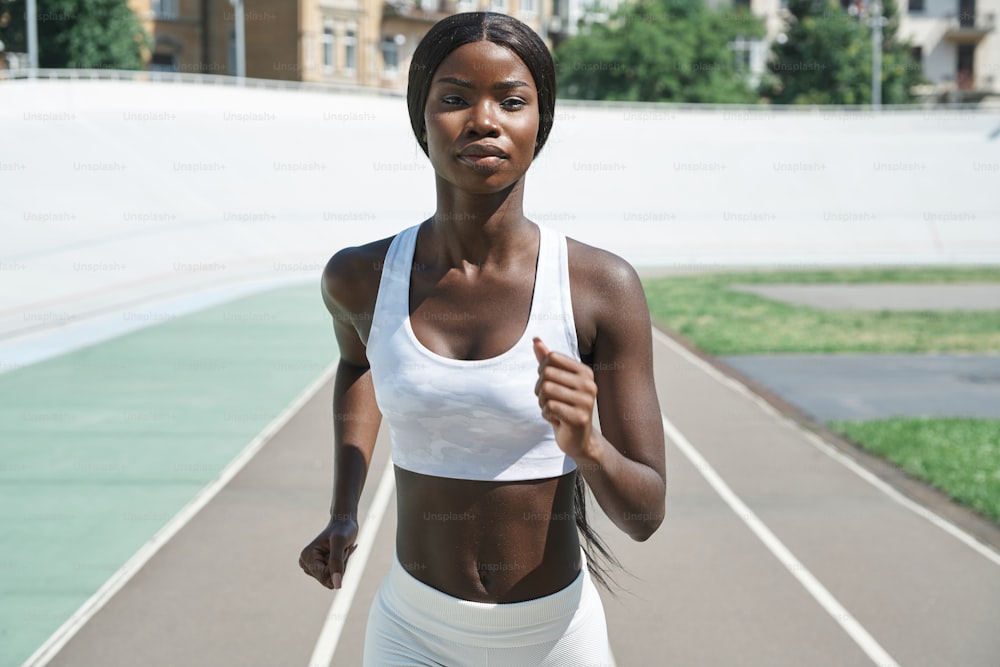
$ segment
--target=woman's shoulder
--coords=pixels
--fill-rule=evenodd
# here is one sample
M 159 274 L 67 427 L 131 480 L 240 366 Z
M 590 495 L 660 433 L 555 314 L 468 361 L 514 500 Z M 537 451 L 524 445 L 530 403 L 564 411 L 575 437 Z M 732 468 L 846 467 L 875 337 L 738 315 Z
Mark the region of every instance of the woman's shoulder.
M 357 313 L 370 309 L 377 295 L 382 269 L 388 249 L 396 235 L 394 235 L 357 246 L 346 247 L 336 252 L 328 261 L 323 271 L 322 284 L 324 299 L 337 305 L 343 310 Z
M 642 289 L 640 279 L 634 267 L 623 258 L 607 250 L 584 243 L 567 235 L 567 253 L 571 285 L 574 290 L 581 288 L 606 293 L 613 291 Z
M 613 355 L 622 354 L 629 341 L 641 341 L 649 338 L 651 324 L 648 303 L 642 282 L 635 268 L 623 258 L 609 251 L 567 238 L 571 295 L 581 354 L 596 354 L 597 341 L 604 341 L 603 348 Z

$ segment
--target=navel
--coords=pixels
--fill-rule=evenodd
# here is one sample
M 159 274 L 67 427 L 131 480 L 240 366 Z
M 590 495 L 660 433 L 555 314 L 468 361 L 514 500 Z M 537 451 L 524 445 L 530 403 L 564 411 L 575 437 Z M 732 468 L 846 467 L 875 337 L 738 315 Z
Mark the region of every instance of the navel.
M 484 591 L 490 592 L 493 584 L 493 571 L 486 564 L 478 563 L 477 568 L 478 575 Z

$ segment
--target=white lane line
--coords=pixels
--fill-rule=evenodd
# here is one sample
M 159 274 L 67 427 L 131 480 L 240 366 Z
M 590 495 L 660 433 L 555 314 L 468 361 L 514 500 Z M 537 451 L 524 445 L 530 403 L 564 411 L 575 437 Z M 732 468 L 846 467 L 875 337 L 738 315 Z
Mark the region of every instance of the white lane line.
M 768 549 L 869 657 L 878 667 L 899 667 L 897 663 L 851 614 L 788 549 L 731 489 L 679 430 L 661 413 L 666 434 L 685 455 L 699 472 L 736 514 L 764 544 Z
M 356 548 L 349 561 L 343 577 L 341 589 L 334 594 L 334 599 L 308 665 L 312 667 L 330 667 L 355 594 L 362 580 L 362 576 L 376 536 L 394 490 L 394 473 L 391 457 L 387 462 L 364 523 L 360 525 Z
M 684 358 L 730 389 L 753 402 L 760 408 L 796 432 L 803 435 L 821 451 L 840 463 L 898 503 L 963 543 L 995 564 L 1000 565 L 1000 554 L 957 526 L 920 504 L 902 494 L 886 482 L 865 468 L 847 455 L 825 442 L 814 433 L 802 428 L 740 382 L 726 375 L 688 350 L 654 327 L 654 336 Z
M 322 374 L 291 403 L 226 466 L 215 479 L 206 486 L 104 583 L 98 591 L 92 596 L 29 657 L 22 667 L 42 667 L 50 662 L 73 636 L 175 535 L 236 476 L 263 447 L 322 387 L 334 377 L 338 363 L 334 362 L 324 370 Z
M 949 521 L 907 497 L 855 461 L 821 439 L 814 432 L 804 432 L 805 436 L 818 448 L 831 457 L 840 462 L 863 479 L 881 490 L 891 498 L 958 540 L 965 544 L 995 564 L 1000 565 L 1000 554 L 982 543 Z

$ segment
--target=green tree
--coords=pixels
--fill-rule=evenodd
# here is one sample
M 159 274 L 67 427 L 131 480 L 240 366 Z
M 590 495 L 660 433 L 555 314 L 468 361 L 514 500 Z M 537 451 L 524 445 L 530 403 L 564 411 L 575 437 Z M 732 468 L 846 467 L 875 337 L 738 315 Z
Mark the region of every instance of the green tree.
M 761 93 L 776 103 L 809 104 L 837 104 L 854 105 L 871 103 L 872 44 L 870 27 L 864 22 L 852 16 L 835 0 L 789 0 L 788 9 L 792 16 L 784 43 L 775 43 L 769 69 L 770 74 L 761 85 Z M 882 101 L 888 105 L 912 102 L 911 88 L 923 81 L 920 65 L 911 58 L 909 44 L 899 40 L 897 34 L 899 22 L 896 0 L 883 0 L 883 13 L 888 22 L 883 26 L 882 83 Z
M 719 103 L 739 103 L 756 102 L 758 97 L 730 44 L 740 36 L 746 39 L 761 38 L 766 33 L 763 23 L 743 8 L 718 11 L 708 8 L 702 0 L 640 0 L 621 6 L 607 23 L 595 23 L 557 47 L 555 52 L 560 94 L 568 98 L 585 99 Z
M 45 68 L 94 68 L 143 69 L 143 52 L 152 49 L 152 41 L 125 0 L 37 0 L 37 27 L 39 47 L 39 66 Z M 25 0 L 0 0 L 0 40 L 4 40 L 6 51 L 27 52 Z
M 886 21 L 883 27 L 882 82 L 882 101 L 889 104 L 914 102 L 916 98 L 911 91 L 917 85 L 928 83 L 920 63 L 912 57 L 913 45 L 907 40 L 899 39 L 898 32 L 900 19 L 897 0 L 882 0 L 883 12 Z

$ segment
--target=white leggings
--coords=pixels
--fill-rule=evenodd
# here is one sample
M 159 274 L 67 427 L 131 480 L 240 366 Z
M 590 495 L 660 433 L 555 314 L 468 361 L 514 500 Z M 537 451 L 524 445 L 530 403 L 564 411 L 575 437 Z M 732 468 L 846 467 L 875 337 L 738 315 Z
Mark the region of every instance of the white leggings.
M 416 579 L 394 558 L 390 572 L 379 588 L 369 614 L 365 638 L 364 667 L 611 667 L 605 615 L 601 600 L 588 572 L 585 557 L 579 575 L 569 586 L 551 595 L 523 602 L 502 604 L 479 603 L 450 596 Z

